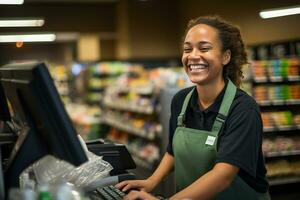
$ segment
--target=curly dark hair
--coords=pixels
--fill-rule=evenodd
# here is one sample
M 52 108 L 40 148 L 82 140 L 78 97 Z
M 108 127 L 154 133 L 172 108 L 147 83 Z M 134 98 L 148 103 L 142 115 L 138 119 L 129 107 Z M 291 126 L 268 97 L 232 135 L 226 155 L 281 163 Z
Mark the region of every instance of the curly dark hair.
M 223 73 L 223 77 L 229 77 L 234 84 L 239 87 L 243 78 L 242 68 L 244 64 L 248 64 L 247 56 L 244 43 L 241 36 L 240 31 L 238 27 L 227 22 L 218 16 L 204 16 L 190 20 L 187 26 L 184 36 L 185 37 L 188 31 L 193 27 L 200 24 L 205 24 L 214 28 L 218 30 L 219 36 L 222 43 L 222 49 L 224 53 L 227 49 L 231 51 L 231 58 L 228 64 L 224 66 Z

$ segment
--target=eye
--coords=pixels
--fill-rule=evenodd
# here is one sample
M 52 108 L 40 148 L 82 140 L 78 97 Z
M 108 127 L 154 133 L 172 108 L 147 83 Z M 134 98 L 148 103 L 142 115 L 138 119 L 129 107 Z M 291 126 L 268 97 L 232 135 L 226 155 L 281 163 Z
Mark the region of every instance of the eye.
M 212 48 L 208 47 L 203 47 L 199 50 L 201 50 L 201 52 L 206 52 L 210 50 Z
M 188 53 L 192 51 L 192 48 L 188 47 L 184 47 L 183 50 L 184 53 Z

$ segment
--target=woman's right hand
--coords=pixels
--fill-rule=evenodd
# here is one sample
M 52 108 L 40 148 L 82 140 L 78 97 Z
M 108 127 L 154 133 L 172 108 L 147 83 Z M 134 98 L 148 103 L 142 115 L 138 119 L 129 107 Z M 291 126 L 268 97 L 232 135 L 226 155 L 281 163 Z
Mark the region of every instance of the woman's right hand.
M 144 180 L 127 180 L 119 183 L 115 185 L 117 188 L 125 192 L 127 192 L 132 189 L 141 190 L 141 191 L 150 192 L 158 185 L 163 178 L 164 177 L 173 169 L 174 165 L 174 157 L 167 152 L 166 152 L 161 161 L 158 167 L 152 175 L 148 178 Z
M 119 183 L 116 185 L 114 186 L 124 192 L 128 191 L 132 189 L 140 190 L 143 191 L 150 192 L 154 189 L 155 185 L 154 182 L 149 179 L 145 179 L 147 180 L 129 180 L 123 181 Z

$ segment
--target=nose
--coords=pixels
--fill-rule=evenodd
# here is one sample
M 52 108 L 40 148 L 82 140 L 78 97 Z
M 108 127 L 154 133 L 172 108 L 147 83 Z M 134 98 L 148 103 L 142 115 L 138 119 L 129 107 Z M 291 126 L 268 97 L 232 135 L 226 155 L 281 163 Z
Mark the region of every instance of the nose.
M 194 59 L 202 58 L 201 57 L 201 53 L 197 48 L 193 48 L 193 49 L 190 53 L 189 58 Z

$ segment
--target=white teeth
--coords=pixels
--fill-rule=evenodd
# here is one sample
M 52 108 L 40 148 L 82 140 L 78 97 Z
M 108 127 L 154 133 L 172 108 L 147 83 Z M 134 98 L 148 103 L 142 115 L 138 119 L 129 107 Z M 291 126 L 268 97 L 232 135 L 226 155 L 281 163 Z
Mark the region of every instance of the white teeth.
M 190 65 L 189 65 L 191 69 L 203 69 L 207 67 L 207 65 L 203 64 L 192 64 Z

